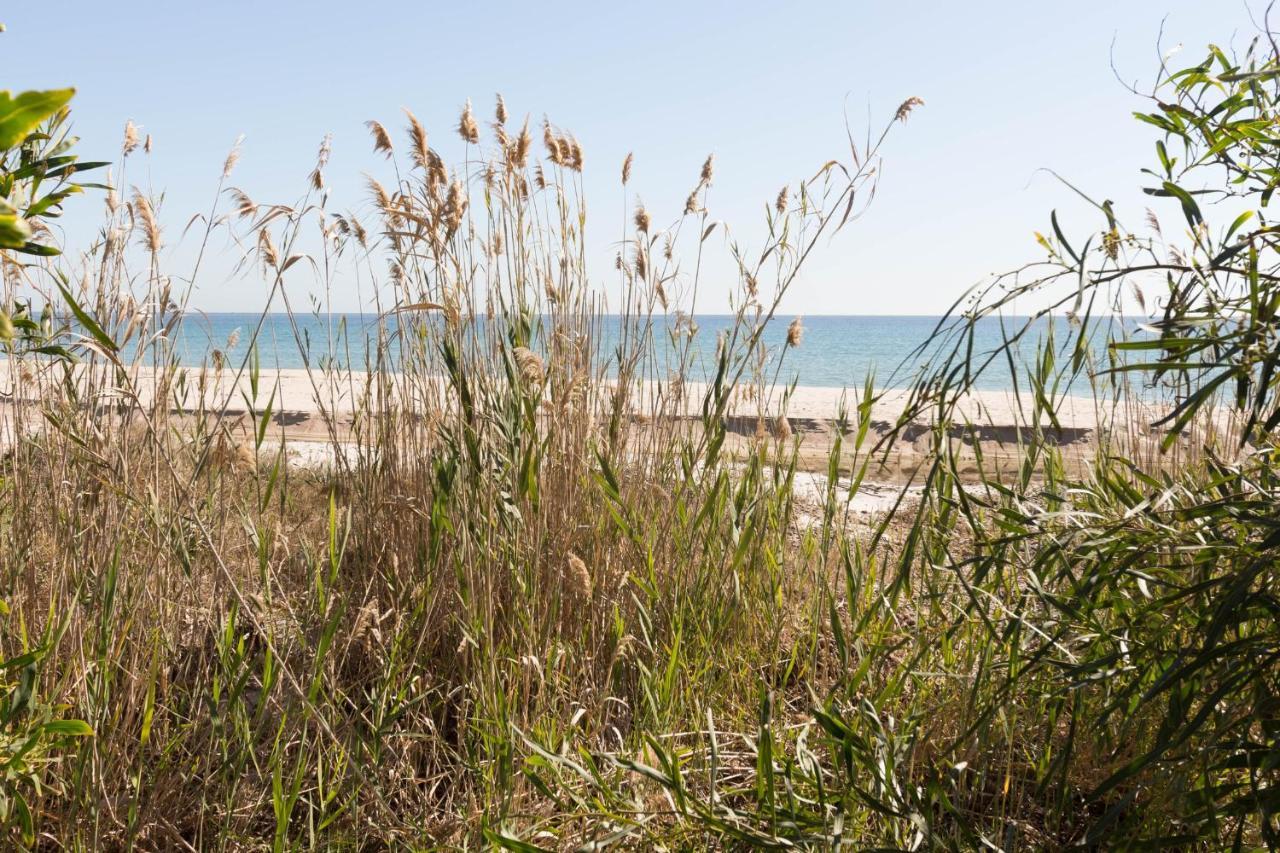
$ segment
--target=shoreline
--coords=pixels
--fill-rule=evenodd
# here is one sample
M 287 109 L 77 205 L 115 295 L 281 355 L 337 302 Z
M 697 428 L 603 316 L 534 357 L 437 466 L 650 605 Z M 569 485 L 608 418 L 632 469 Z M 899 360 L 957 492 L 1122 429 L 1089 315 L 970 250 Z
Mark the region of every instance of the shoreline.
M 355 393 L 368 387 L 369 374 L 361 370 L 326 373 L 320 369 L 290 368 L 264 368 L 259 371 L 258 412 L 264 410 L 274 391 L 273 410 L 318 415 L 325 411 L 340 416 L 356 412 L 352 403 Z M 971 420 L 976 426 L 1007 427 L 1026 423 L 1034 398 L 1024 390 L 1017 396 L 1011 390 L 971 389 L 957 405 L 956 417 Z M 235 382 L 235 369 L 227 368 L 220 371 L 193 367 L 176 370 L 184 375 L 188 389 L 201 396 L 183 408 L 220 408 L 224 402 L 231 402 L 229 408 L 244 414 L 250 407 L 244 403 L 253 398 L 250 378 L 247 371 Z M 860 388 L 797 385 L 792 390 L 785 410 L 789 420 L 835 421 L 843 404 L 850 420 L 856 420 Z M 634 390 L 638 413 L 652 414 L 651 402 L 660 397 L 667 401 L 666 414 L 700 415 L 700 403 L 709 385 L 698 380 L 683 383 L 682 401 L 672 404 L 670 383 L 638 380 Z M 1091 429 L 1098 425 L 1100 416 L 1111 417 L 1117 408 L 1083 395 L 1062 395 L 1056 398 L 1058 423 L 1065 429 Z M 780 385 L 769 388 L 764 406 L 741 394 L 742 386 L 725 413 L 728 417 L 749 416 L 777 417 L 787 388 Z M 873 420 L 896 420 L 908 401 L 910 389 L 877 387 L 874 392 L 877 397 L 871 413 Z M 7 400 L 36 398 L 22 392 L 32 380 L 48 382 L 50 370 L 46 368 L 42 377 L 29 377 L 15 385 L 12 360 L 0 358 L 0 394 Z M 139 366 L 132 377 L 141 403 L 149 405 L 154 389 L 154 373 L 151 367 Z M 1161 415 L 1161 407 L 1128 399 L 1123 405 L 1132 414 Z M 444 394 L 444 376 L 431 376 L 425 383 L 417 379 L 419 388 L 435 383 Z M 394 388 L 402 373 L 380 374 Z M 207 379 L 203 391 L 198 388 L 201 374 Z
M 360 411 L 355 401 L 368 387 L 369 375 L 362 372 L 327 373 L 297 368 L 260 370 L 256 399 L 247 373 L 236 382 L 234 372 L 183 368 L 180 394 L 169 388 L 171 415 L 194 418 L 199 411 L 217 417 L 234 434 L 251 435 L 251 420 L 271 408 L 271 439 L 298 444 L 306 459 L 323 459 L 316 443 L 335 444 L 332 454 L 347 452 L 337 445 L 356 441 L 352 426 Z M 957 403 L 951 437 L 961 443 L 962 476 L 977 476 L 979 464 L 988 463 L 1003 471 L 1019 463 L 1024 442 L 1035 432 L 1028 425 L 1033 399 L 1025 392 L 976 390 Z M 797 440 L 797 464 L 804 471 L 828 470 L 831 451 L 840 439 L 842 471 L 858 463 L 848 445 L 857 426 L 857 391 L 817 386 L 795 386 L 787 398 L 785 434 Z M 1061 451 L 1068 464 L 1082 463 L 1090 456 L 1100 434 L 1116 433 L 1154 446 L 1161 432 L 1150 425 L 1168 410 L 1129 400 L 1117 405 L 1101 404 L 1088 397 L 1064 396 L 1057 399 L 1056 424 L 1041 416 L 1041 439 Z M 910 392 L 890 389 L 876 392 L 864 451 L 899 428 L 893 449 L 874 467 L 877 479 L 893 482 L 910 478 L 930 454 L 934 438 L 927 417 L 901 420 Z M 32 421 L 20 411 L 36 402 L 61 376 L 55 369 L 27 370 L 15 377 L 13 361 L 0 360 L 0 429 L 4 444 L 10 443 L 18 420 Z M 630 414 L 637 428 L 645 429 L 656 410 L 668 421 L 693 421 L 700 417 L 705 383 L 685 383 L 679 400 L 673 400 L 669 383 L 637 382 Z M 742 394 L 731 402 L 725 417 L 730 452 L 748 452 L 763 427 L 776 431 L 786 388 L 774 387 L 763 404 Z M 131 405 L 132 397 L 106 381 L 109 372 L 94 374 L 93 406 Z M 418 406 L 449 405 L 449 393 L 441 376 L 414 382 L 414 390 L 427 398 Z M 137 367 L 131 380 L 140 404 L 149 407 L 156 391 L 152 368 Z M 380 392 L 399 397 L 400 373 L 374 376 Z M 842 430 L 838 417 L 843 402 L 847 418 Z M 81 366 L 79 382 L 88 383 Z

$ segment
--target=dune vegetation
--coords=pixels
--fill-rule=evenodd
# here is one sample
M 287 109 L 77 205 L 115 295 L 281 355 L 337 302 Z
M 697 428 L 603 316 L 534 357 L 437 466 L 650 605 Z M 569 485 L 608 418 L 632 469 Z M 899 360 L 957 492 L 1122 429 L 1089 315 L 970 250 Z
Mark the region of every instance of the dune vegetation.
M 456 127 L 427 132 L 410 113 L 404 134 L 368 122 L 387 180 L 370 180 L 367 216 L 336 208 L 326 190 L 327 142 L 300 200 L 271 204 L 234 185 L 236 151 L 185 238 L 203 246 L 192 269 L 172 269 L 169 249 L 183 229 L 128 178 L 150 146 L 131 125 L 114 166 L 76 161 L 65 93 L 26 93 L 0 102 L 0 239 L 5 295 L 6 444 L 0 466 L 0 819 L 9 843 L 48 849 L 681 849 L 775 847 L 910 849 L 1280 846 L 1280 475 L 1275 432 L 1280 425 L 1280 254 L 1266 207 L 1280 179 L 1280 54 L 1265 33 L 1238 57 L 1210 47 L 1200 64 L 1166 69 L 1136 117 L 1151 126 L 1156 158 L 1142 176 L 1153 210 L 1133 223 L 1101 201 L 1095 231 L 1067 236 L 1052 217 L 1038 261 L 962 296 L 925 348 L 931 357 L 888 433 L 872 431 L 875 379 L 849 393 L 817 506 L 796 495 L 797 443 L 763 332 L 810 256 L 869 209 L 884 148 L 922 101 L 912 97 L 864 139 L 839 140 L 843 154 L 768 200 L 764 244 L 737 246 L 706 207 L 714 160 L 694 170 L 683 211 L 648 211 L 635 199 L 630 156 L 619 166 L 624 218 L 615 270 L 588 270 L 582 144 L 564 129 L 511 116 L 499 97 L 491 120 L 466 107 Z M 381 334 L 369 343 L 339 327 L 327 346 L 348 356 L 307 371 L 333 454 L 325 466 L 287 465 L 272 374 L 260 366 L 257 328 L 199 369 L 180 365 L 171 344 L 211 247 L 229 235 L 243 250 L 243 274 L 263 277 L 264 311 L 323 312 L 326 300 L 298 305 L 296 280 L 322 294 L 355 279 L 380 298 Z M 987 371 L 1010 371 L 1026 402 L 1014 469 L 987 469 L 958 412 L 967 390 Z M 1158 396 L 1162 421 L 1101 430 L 1084 465 L 1067 465 L 1052 440 L 1056 408 L 1071 382 L 1086 382 L 1101 409 Z M 894 509 L 867 521 L 849 507 L 909 425 L 924 425 L 931 444 Z M 973 324 L 1035 295 L 1072 321 L 1069 339 L 1032 340 L 1033 323 L 1015 322 L 998 352 L 971 347 Z M 735 316 L 705 384 L 693 382 L 698 289 L 731 289 Z M 106 203 L 106 221 L 92 246 L 55 248 L 49 220 L 68 204 Z M 1121 339 L 1107 315 L 1134 288 L 1150 312 L 1146 337 Z M 748 442 L 727 441 L 727 412 L 754 406 L 758 428 Z M 736 280 L 702 280 L 710 252 L 729 252 Z M 622 336 L 606 347 L 598 333 L 605 312 L 621 315 Z M 621 297 L 606 303 L 598 284 L 609 275 Z M 1089 339 L 1117 335 L 1100 360 Z

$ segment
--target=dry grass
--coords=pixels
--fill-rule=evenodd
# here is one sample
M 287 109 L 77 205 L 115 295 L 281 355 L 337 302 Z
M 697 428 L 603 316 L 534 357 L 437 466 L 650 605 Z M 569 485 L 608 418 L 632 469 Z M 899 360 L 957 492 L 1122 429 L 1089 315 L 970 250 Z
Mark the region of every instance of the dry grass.
M 469 843 L 555 815 L 523 764 L 571 742 L 625 755 L 645 748 L 646 737 L 717 723 L 747 725 L 760 680 L 809 656 L 815 576 L 793 550 L 786 419 L 735 459 L 722 452 L 723 414 L 740 382 L 760 383 L 761 332 L 811 247 L 838 227 L 849 195 L 873 179 L 876 150 L 860 152 L 862 167 L 829 166 L 805 184 L 794 212 L 772 218 L 764 261 L 740 266 L 736 322 L 717 367 L 723 383 L 706 398 L 707 417 L 689 422 L 678 389 L 691 366 L 689 334 L 668 363 L 656 345 L 668 292 L 696 293 L 698 265 L 683 266 L 677 250 L 710 251 L 702 203 L 660 229 L 638 204 L 619 275 L 623 340 L 618 352 L 600 350 L 601 299 L 588 286 L 577 174 L 586 156 L 574 136 L 545 122 L 546 160 L 531 164 L 529 121 L 513 134 L 500 98 L 492 144 L 451 170 L 411 113 L 400 178 L 386 186 L 371 179 L 376 224 L 325 209 L 326 141 L 298 204 L 260 204 L 230 185 L 238 151 L 228 156 L 218 193 L 233 205 L 206 218 L 203 242 L 232 229 L 270 288 L 266 309 L 294 310 L 284 278 L 304 275 L 308 230 L 322 222 L 315 267 L 327 294 L 340 269 L 381 279 L 382 334 L 356 358 L 368 372 L 313 368 L 310 380 L 330 438 L 356 440 L 356 459 L 340 455 L 333 471 L 290 468 L 273 442 L 271 388 L 251 357 L 232 363 L 220 350 L 203 371 L 179 366 L 168 346 L 188 295 L 172 290 L 159 211 L 143 192 L 108 212 L 101 239 L 84 254 L 77 300 L 102 334 L 81 327 L 81 366 L 14 372 L 18 434 L 5 460 L 3 574 L 12 615 L 4 623 L 6 651 L 45 639 L 39 694 L 89 722 L 97 735 L 56 763 L 39 806 L 42 836 L 70 846 L 167 848 L 297 843 Z M 608 833 L 601 823 L 563 813 L 548 828 L 557 847 Z M 252 400 L 221 400 L 207 391 L 215 378 L 250 380 Z M 456 129 L 467 146 L 480 146 L 480 128 L 468 103 Z M 396 157 L 390 132 L 370 121 L 375 153 Z M 10 289 L 42 284 L 34 267 L 5 278 Z M 356 401 L 354 416 L 340 422 L 333 405 L 340 390 Z M 123 186 L 138 144 L 133 131 L 118 173 Z M 712 158 L 705 160 L 694 195 L 711 183 Z M 632 411 L 652 417 L 638 429 Z
M 0 470 L 0 576 L 9 611 L 0 624 L 0 660 L 19 655 L 36 698 L 21 714 L 87 720 L 95 735 L 51 744 L 31 797 L 42 845 L 51 849 L 538 848 L 758 846 L 1049 847 L 1078 843 L 1106 820 L 1167 828 L 1204 777 L 1172 764 L 1103 798 L 1086 798 L 1145 749 L 1163 718 L 1151 706 L 1102 713 L 1125 668 L 1090 669 L 1141 636 L 1155 648 L 1195 632 L 1135 603 L 1128 568 L 1154 584 L 1200 558 L 1192 543 L 1256 540 L 1239 518 L 1207 535 L 1196 500 L 1198 477 L 1236 485 L 1253 470 L 1216 468 L 1214 420 L 1184 457 L 1158 455 L 1149 435 L 1108 434 L 1092 459 L 1067 460 L 1032 414 L 1011 458 L 989 461 L 956 418 L 874 426 L 871 381 L 831 433 L 824 495 L 801 507 L 794 480 L 801 459 L 777 371 L 804 331 L 796 319 L 778 352 L 766 352 L 761 333 L 813 250 L 855 217 L 875 186 L 881 137 L 777 194 L 762 247 L 732 247 L 734 324 L 719 344 L 712 383 L 694 385 L 695 320 L 688 314 L 714 241 L 706 198 L 715 163 L 707 157 L 682 212 L 665 221 L 631 196 L 632 156 L 625 158 L 616 305 L 590 286 L 580 176 L 587 156 L 575 136 L 545 120 L 539 160 L 526 117 L 517 132 L 500 97 L 487 143 L 468 101 L 456 126 L 465 154 L 456 168 L 409 112 L 405 161 L 382 123 L 367 125 L 394 178 L 371 179 L 368 220 L 328 208 L 326 140 L 298 202 L 263 204 L 231 185 L 236 153 L 228 157 L 200 246 L 225 229 L 245 248 L 242 269 L 265 277 L 265 311 L 285 310 L 300 338 L 294 280 L 314 274 L 320 313 L 340 280 L 373 281 L 381 323 L 369 341 L 337 328 L 307 375 L 334 465 L 310 470 L 285 464 L 274 389 L 255 356 L 263 319 L 247 334 L 239 361 L 218 351 L 201 370 L 179 365 L 169 343 L 201 271 L 167 272 L 162 210 L 143 192 L 115 204 L 72 289 L 80 366 L 12 356 L 12 436 Z M 916 442 L 909 474 L 926 478 L 922 497 L 870 525 L 855 523 L 850 501 L 893 441 Z M 52 268 L 4 266 L 7 295 L 47 286 Z M 130 124 L 117 184 L 124 186 L 139 140 Z M 1251 823 L 1237 816 L 1200 834 L 1220 838 Z M 604 345 L 604 311 L 618 312 L 619 340 Z M 1248 484 L 1250 500 L 1275 493 L 1270 474 Z M 242 399 L 209 393 L 221 381 L 249 388 Z M 948 401 L 922 381 L 920 409 Z M 755 429 L 730 430 L 731 404 Z M 1043 362 L 1030 378 L 1047 388 L 1054 372 Z M 923 103 L 908 98 L 887 127 Z

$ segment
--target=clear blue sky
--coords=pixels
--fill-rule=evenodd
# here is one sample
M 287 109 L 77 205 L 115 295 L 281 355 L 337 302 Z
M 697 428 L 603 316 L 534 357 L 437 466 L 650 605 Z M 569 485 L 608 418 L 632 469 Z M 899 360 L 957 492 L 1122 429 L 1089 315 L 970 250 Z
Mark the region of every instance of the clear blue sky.
M 194 212 L 207 209 L 225 154 L 239 133 L 245 134 L 244 152 L 233 181 L 260 202 L 297 199 L 324 133 L 334 134 L 329 176 L 335 209 L 365 205 L 362 171 L 382 169 L 362 122 L 373 117 L 399 130 L 402 105 L 414 109 L 438 143 L 451 139 L 460 106 L 469 96 L 487 119 L 495 92 L 502 91 L 514 116 L 544 114 L 576 134 L 585 147 L 592 234 L 602 262 L 611 257 L 620 201 L 618 167 L 627 151 L 636 151 L 635 185 L 658 222 L 678 213 L 707 152 L 718 158 L 711 214 L 730 222 L 743 243 L 759 235 L 760 210 L 779 188 L 843 153 L 844 110 L 859 128 L 869 110 L 879 123 L 908 95 L 928 102 L 890 140 L 879 196 L 868 216 L 823 249 L 783 306 L 795 313 L 935 313 L 982 276 L 1040 256 L 1031 233 L 1046 226 L 1048 210 L 1059 207 L 1069 227 L 1092 228 L 1093 220 L 1071 193 L 1038 169 L 1049 166 L 1089 191 L 1114 200 L 1122 219 L 1137 223 L 1144 207 L 1138 169 L 1151 160 L 1151 135 L 1129 115 L 1142 104 L 1119 84 L 1110 67 L 1112 53 L 1122 76 L 1148 86 L 1158 60 L 1156 37 L 1166 15 L 1164 45 L 1186 44 L 1183 58 L 1198 58 L 1204 43 L 1241 44 L 1253 33 L 1247 6 L 1234 0 L 912 3 L 856 2 L 447 3 L 411 2 L 74 2 L 52 11 L 40 3 L 13 4 L 0 13 L 5 88 L 78 86 L 73 112 L 86 159 L 115 157 L 126 118 L 155 138 L 148 175 L 131 166 L 130 182 L 145 180 L 166 193 L 164 216 L 171 244 Z M 263 286 L 254 279 L 224 279 L 229 263 L 220 263 L 198 289 L 192 304 L 207 311 L 260 309 Z M 70 244 L 92 235 L 103 208 L 92 198 L 71 205 L 64 223 Z M 353 292 L 336 307 L 358 309 Z

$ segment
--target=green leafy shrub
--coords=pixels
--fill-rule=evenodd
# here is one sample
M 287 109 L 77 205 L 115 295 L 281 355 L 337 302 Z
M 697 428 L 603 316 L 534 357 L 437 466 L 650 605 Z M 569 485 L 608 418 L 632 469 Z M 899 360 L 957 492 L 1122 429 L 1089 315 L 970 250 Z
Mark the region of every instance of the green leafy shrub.
M 0 251 L 18 257 L 47 257 L 59 255 L 60 250 L 48 241 L 46 221 L 58 217 L 65 200 L 89 187 L 103 186 L 75 181 L 77 173 L 105 166 L 106 162 L 81 162 L 72 149 L 77 141 L 70 133 L 68 104 L 75 92 L 69 89 L 21 92 L 15 95 L 7 90 L 0 90 Z M 0 340 L 11 341 L 16 338 L 40 349 L 42 325 L 32 315 L 29 304 L 19 303 L 0 310 Z

